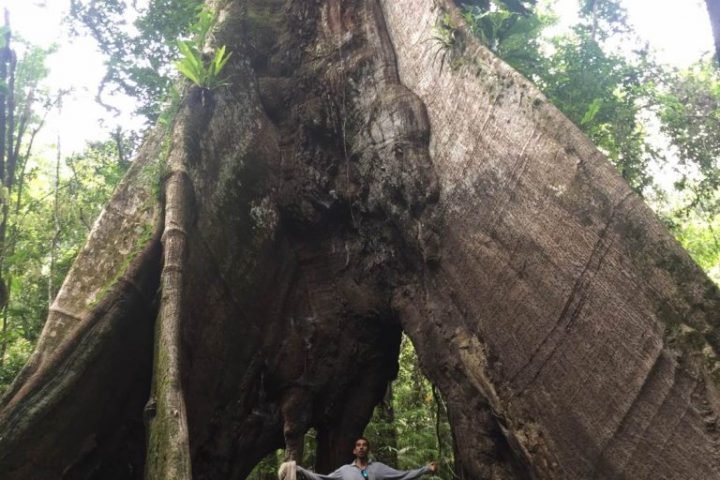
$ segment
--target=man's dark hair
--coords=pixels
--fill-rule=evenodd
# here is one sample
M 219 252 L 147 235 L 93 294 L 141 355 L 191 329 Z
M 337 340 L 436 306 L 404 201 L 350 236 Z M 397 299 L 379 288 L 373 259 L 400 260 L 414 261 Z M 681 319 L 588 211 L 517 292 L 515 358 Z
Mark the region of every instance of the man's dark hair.
M 368 447 L 368 449 L 370 448 L 370 444 L 369 440 L 365 437 L 364 436 L 360 436 L 358 437 L 357 437 L 354 443 L 355 443 L 356 445 L 359 440 L 363 440 L 367 443 Z

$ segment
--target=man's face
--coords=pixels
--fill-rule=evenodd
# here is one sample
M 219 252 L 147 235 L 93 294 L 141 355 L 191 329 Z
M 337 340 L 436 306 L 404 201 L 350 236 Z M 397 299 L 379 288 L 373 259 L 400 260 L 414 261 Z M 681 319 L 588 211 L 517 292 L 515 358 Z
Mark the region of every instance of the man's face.
M 362 459 L 366 459 L 368 455 L 369 451 L 369 445 L 367 441 L 363 439 L 358 439 L 355 444 L 355 448 L 353 449 L 353 453 L 357 458 Z

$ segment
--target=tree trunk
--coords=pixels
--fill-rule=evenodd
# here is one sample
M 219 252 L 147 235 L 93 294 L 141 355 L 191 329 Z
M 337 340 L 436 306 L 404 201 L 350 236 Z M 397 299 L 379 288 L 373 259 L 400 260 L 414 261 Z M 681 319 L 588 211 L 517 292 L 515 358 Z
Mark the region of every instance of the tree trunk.
M 455 48 L 444 50 L 434 40 L 437 24 L 447 12 L 460 20 L 454 5 L 442 0 L 231 0 L 222 3 L 213 45 L 227 45 L 233 56 L 226 70 L 229 85 L 210 91 L 190 86 L 171 130 L 153 132 L 102 215 L 57 296 L 34 356 L 0 403 L 0 470 L 7 479 L 242 479 L 266 454 L 284 446 L 290 459 L 301 459 L 304 432 L 317 429 L 317 470 L 325 472 L 348 460 L 353 445 L 396 372 L 400 333 L 404 330 L 412 339 L 425 372 L 446 398 L 455 444 L 457 470 L 464 479 L 720 478 L 717 449 L 719 292 L 593 145 L 527 81 L 479 45 L 460 27 Z
M 715 57 L 716 61 L 720 62 L 720 0 L 705 0 L 707 10 L 708 10 L 709 17 L 714 39 L 715 49 Z

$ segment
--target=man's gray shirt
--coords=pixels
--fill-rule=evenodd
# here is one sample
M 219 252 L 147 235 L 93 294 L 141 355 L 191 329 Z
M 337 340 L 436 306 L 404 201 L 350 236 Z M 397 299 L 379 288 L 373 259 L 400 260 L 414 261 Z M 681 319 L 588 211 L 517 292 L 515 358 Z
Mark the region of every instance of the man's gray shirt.
M 362 476 L 362 470 L 357 465 L 353 464 L 344 465 L 335 471 L 327 475 L 316 474 L 297 465 L 297 469 L 305 479 L 312 480 L 367 480 L 398 480 L 411 480 L 431 472 L 430 466 L 426 466 L 414 470 L 406 471 L 399 471 L 379 462 L 370 462 L 365 469 L 369 477 Z

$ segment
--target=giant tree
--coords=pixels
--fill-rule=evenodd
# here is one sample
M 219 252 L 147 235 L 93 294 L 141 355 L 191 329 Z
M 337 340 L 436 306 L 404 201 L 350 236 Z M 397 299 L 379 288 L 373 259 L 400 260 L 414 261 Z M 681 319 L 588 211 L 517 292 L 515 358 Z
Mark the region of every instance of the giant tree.
M 413 340 L 423 369 L 445 398 L 455 443 L 457 471 L 463 479 L 654 478 L 710 479 L 720 477 L 718 449 L 718 291 L 597 149 L 528 82 L 468 36 L 455 6 L 447 0 L 231 0 L 211 2 L 219 17 L 206 53 L 225 45 L 232 55 L 217 86 L 188 85 L 171 126 L 152 132 L 94 229 L 56 298 L 35 353 L 0 403 L 0 471 L 9 479 L 105 478 L 242 479 L 265 454 L 284 446 L 289 458 L 300 458 L 305 430 L 317 429 L 317 469 L 326 471 L 346 459 L 350 443 L 362 430 L 395 373 L 401 330 Z

